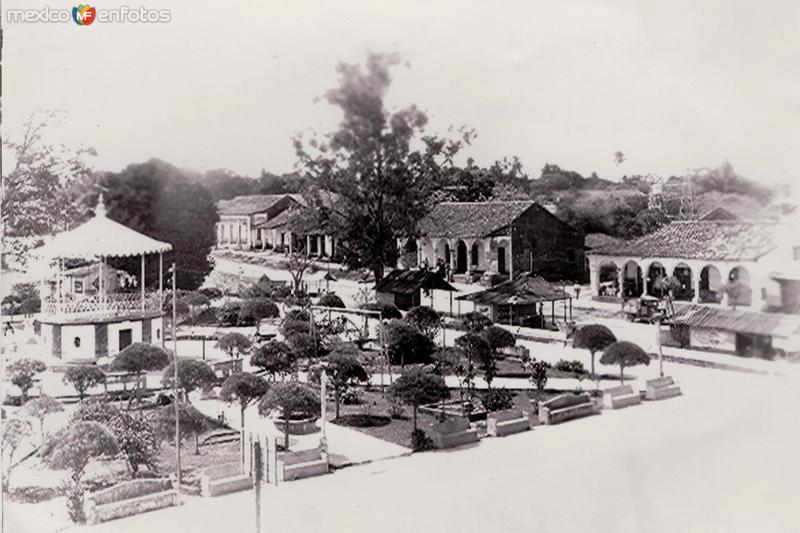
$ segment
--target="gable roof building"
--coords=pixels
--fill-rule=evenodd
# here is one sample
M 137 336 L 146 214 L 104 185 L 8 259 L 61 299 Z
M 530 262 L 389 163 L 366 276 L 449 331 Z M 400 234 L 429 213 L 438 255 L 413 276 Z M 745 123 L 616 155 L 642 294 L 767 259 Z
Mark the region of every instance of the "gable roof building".
M 532 201 L 510 201 L 496 202 L 444 202 L 436 205 L 427 216 L 420 221 L 418 226 L 420 233 L 425 236 L 448 237 L 486 237 L 496 234 L 508 234 L 508 227 L 523 213 L 537 204 Z

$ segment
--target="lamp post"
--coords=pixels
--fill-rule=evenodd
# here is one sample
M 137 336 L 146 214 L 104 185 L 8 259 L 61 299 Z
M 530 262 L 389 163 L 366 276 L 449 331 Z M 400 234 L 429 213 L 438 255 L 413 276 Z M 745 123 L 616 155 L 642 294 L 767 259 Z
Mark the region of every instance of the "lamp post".
M 173 346 L 173 367 L 174 371 L 173 380 L 173 399 L 175 419 L 175 436 L 176 458 L 176 474 L 177 496 L 178 504 L 180 504 L 181 468 L 179 415 L 178 394 L 178 359 L 177 346 L 176 323 L 177 316 L 176 295 L 176 263 L 172 263 L 172 322 L 171 326 Z
M 326 399 L 327 395 L 327 382 L 328 378 L 327 371 L 327 366 L 326 362 L 321 362 L 320 365 L 321 370 L 320 381 L 320 396 L 321 418 L 321 435 L 320 444 L 324 451 L 327 451 L 327 403 Z

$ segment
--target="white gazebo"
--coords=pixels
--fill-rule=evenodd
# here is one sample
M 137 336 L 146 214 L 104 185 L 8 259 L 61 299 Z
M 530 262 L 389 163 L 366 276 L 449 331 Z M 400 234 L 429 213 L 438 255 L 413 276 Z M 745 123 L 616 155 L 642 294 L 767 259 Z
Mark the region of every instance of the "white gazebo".
M 41 316 L 41 335 L 46 347 L 50 345 L 52 356 L 66 359 L 90 359 L 114 355 L 133 342 L 163 344 L 163 253 L 171 250 L 172 246 L 137 232 L 108 218 L 101 196 L 92 219 L 74 229 L 57 234 L 52 240 L 35 252 L 55 272 L 53 281 L 42 279 L 41 290 L 42 309 Z M 116 270 L 109 268 L 108 259 L 140 256 L 141 272 L 134 286 L 123 287 Z M 146 256 L 156 254 L 159 259 L 158 291 L 146 291 Z M 82 260 L 88 264 L 76 269 L 67 269 L 66 260 Z

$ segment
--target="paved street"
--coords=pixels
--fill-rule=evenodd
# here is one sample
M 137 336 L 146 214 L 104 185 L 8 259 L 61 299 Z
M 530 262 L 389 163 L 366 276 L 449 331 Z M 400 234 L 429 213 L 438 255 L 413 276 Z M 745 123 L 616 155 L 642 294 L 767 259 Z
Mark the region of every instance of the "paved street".
M 423 454 L 347 469 L 328 476 L 264 489 L 264 531 L 365 531 L 406 532 L 436 526 L 436 531 L 586 531 L 615 533 L 632 532 L 790 532 L 800 521 L 800 457 L 796 452 L 800 430 L 796 414 L 800 391 L 794 379 L 750 375 L 680 366 L 674 372 L 687 393 L 682 397 L 615 411 L 553 427 L 539 427 L 527 433 L 502 439 L 485 439 L 475 448 Z M 98 533 L 120 530 L 187 532 L 252 531 L 254 502 L 252 493 L 241 493 L 209 501 L 192 500 L 182 507 L 144 514 L 118 522 L 70 530 Z M 19 531 L 9 521 L 7 532 Z

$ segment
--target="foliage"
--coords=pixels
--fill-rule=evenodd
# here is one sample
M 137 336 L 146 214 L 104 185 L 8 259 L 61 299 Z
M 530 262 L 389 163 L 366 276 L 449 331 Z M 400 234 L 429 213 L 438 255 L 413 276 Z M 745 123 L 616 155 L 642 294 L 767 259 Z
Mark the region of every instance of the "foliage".
M 426 336 L 431 339 L 434 339 L 438 331 L 442 325 L 442 317 L 433 308 L 426 306 L 417 306 L 409 310 L 405 317 L 406 321 L 414 325 Z
M 442 169 L 452 166 L 452 159 L 471 138 L 473 133 L 463 131 L 461 139 L 449 140 L 421 134 L 428 117 L 413 105 L 392 113 L 385 108 L 384 97 L 391 84 L 391 68 L 400 63 L 400 57 L 393 55 L 370 54 L 367 58 L 365 71 L 356 65 L 340 64 L 337 69 L 340 76 L 339 86 L 325 93 L 327 102 L 340 108 L 344 114 L 338 130 L 320 139 L 314 138 L 307 142 L 298 136 L 294 141 L 300 170 L 311 178 L 312 190 L 308 203 L 318 215 L 319 221 L 328 232 L 336 236 L 346 264 L 352 268 L 367 267 L 371 269 L 377 281 L 382 278 L 385 264 L 389 264 L 396 252 L 395 243 L 398 236 L 414 233 L 417 221 L 427 212 L 431 195 Z M 336 202 L 330 202 L 330 193 L 336 194 Z M 421 145 L 421 150 L 411 148 Z
M 392 303 L 370 302 L 363 305 L 362 308 L 366 310 L 380 312 L 380 319 L 385 320 L 398 319 L 402 318 L 402 314 L 399 309 Z
M 292 284 L 294 295 L 299 297 L 303 292 L 303 287 L 302 282 L 304 274 L 308 270 L 312 263 L 310 257 L 303 253 L 294 251 L 288 255 L 289 256 L 285 267 L 292 279 Z
M 199 448 L 198 439 L 199 435 L 213 427 L 213 421 L 190 404 L 185 402 L 178 402 L 178 420 L 181 446 L 189 435 L 195 438 L 195 453 L 199 455 Z M 161 442 L 166 441 L 175 442 L 175 405 L 168 405 L 158 409 L 152 418 L 155 437 Z
M 19 447 L 32 434 L 32 427 L 29 421 L 18 418 L 13 418 L 3 421 L 2 436 L 3 470 L 2 486 L 5 492 L 9 489 L 10 477 L 13 468 L 18 465 L 14 461 L 15 454 Z
M 229 357 L 240 356 L 244 355 L 251 349 L 252 343 L 250 339 L 241 333 L 235 332 L 230 332 L 220 337 L 215 346 L 225 352 Z
M 299 414 L 311 416 L 319 416 L 321 409 L 319 395 L 309 387 L 296 382 L 285 382 L 274 384 L 260 402 L 258 408 L 261 415 L 266 416 L 274 410 L 280 410 L 285 424 L 284 432 L 285 436 L 284 448 L 288 450 L 289 446 L 289 437 L 288 426 L 291 418 Z
M 434 345 L 431 339 L 425 335 L 413 325 L 405 321 L 396 319 L 389 322 L 385 327 L 385 342 L 391 363 L 403 366 L 407 364 L 428 363 L 434 350 Z
M 467 332 L 472 333 L 479 333 L 493 324 L 492 320 L 484 314 L 476 311 L 465 313 L 463 321 Z
M 516 339 L 512 333 L 503 327 L 495 325 L 490 325 L 483 330 L 481 334 L 485 339 L 492 350 L 496 351 L 503 348 L 512 347 L 516 344 Z
M 273 381 L 279 376 L 286 376 L 292 373 L 296 364 L 295 354 L 287 343 L 275 340 L 272 340 L 257 347 L 254 352 L 250 360 L 250 364 L 260 368 L 269 373 Z
M 207 390 L 217 384 L 217 376 L 213 369 L 204 361 L 191 359 L 179 359 L 177 368 L 178 380 L 178 387 L 184 391 L 188 401 L 188 395 L 196 389 Z M 174 362 L 168 365 L 164 370 L 162 380 L 163 385 L 169 388 L 173 387 L 175 370 Z
M 221 400 L 228 403 L 238 402 L 240 407 L 242 428 L 244 428 L 244 413 L 247 406 L 261 398 L 267 392 L 270 387 L 267 381 L 260 377 L 252 374 L 239 372 L 231 375 L 223 382 L 219 395 Z
M 79 481 L 88 463 L 93 459 L 103 457 L 112 457 L 119 453 L 118 443 L 110 431 L 104 426 L 96 422 L 78 421 L 67 426 L 50 438 L 40 450 L 41 455 L 48 466 L 54 469 L 70 471 L 74 480 Z
M 84 503 L 85 491 L 82 484 L 71 478 L 67 478 L 62 481 L 60 488 L 65 496 L 68 514 L 71 520 L 75 523 L 81 523 L 85 522 L 86 518 L 84 510 Z
M 224 327 L 234 327 L 239 325 L 239 319 L 241 312 L 242 306 L 241 302 L 235 301 L 227 301 L 221 306 L 217 312 L 217 318 L 220 325 Z
M 116 355 L 109 366 L 110 370 L 115 371 L 122 371 L 136 373 L 140 373 L 148 371 L 161 370 L 169 364 L 171 357 L 170 353 L 158 346 L 145 343 L 133 343 L 126 347 Z
M 30 358 L 23 358 L 15 361 L 6 367 L 6 372 L 10 379 L 11 383 L 18 387 L 21 392 L 22 402 L 26 401 L 28 397 L 28 392 L 33 385 L 36 374 L 40 373 L 45 371 L 47 367 L 42 361 Z
M 514 394 L 510 391 L 504 388 L 500 388 L 498 389 L 492 389 L 488 390 L 483 394 L 482 399 L 485 408 L 489 411 L 499 411 L 513 408 L 514 404 Z
M 285 340 L 290 347 L 298 359 L 314 359 L 326 355 L 326 351 L 320 340 L 319 336 L 307 333 L 294 333 Z
M 551 365 L 545 361 L 530 358 L 523 363 L 524 368 L 528 371 L 529 375 L 528 378 L 536 390 L 539 396 L 544 391 L 548 378 L 548 370 L 550 369 Z
M 287 312 L 285 316 L 284 321 L 296 321 L 308 323 L 310 319 L 310 315 L 308 311 L 304 309 L 292 309 Z
M 177 286 L 186 289 L 197 289 L 214 267 L 209 254 L 216 242 L 216 223 L 219 219 L 215 203 L 208 191 L 201 185 L 193 181 L 190 173 L 157 159 L 152 159 L 146 162 L 129 165 L 120 172 L 107 174 L 100 181 L 106 191 L 105 198 L 110 218 L 148 236 L 171 244 L 173 250 L 164 256 L 165 263 L 177 262 Z M 139 266 L 138 261 L 124 260 L 118 265 L 135 274 Z M 148 268 L 147 279 L 158 280 L 157 265 L 151 263 Z
M 650 357 L 643 349 L 634 343 L 627 341 L 617 341 L 606 347 L 600 359 L 601 363 L 607 365 L 619 365 L 620 369 L 620 381 L 624 386 L 624 368 L 642 364 L 649 365 Z
M 467 358 L 478 363 L 484 374 L 484 378 L 490 388 L 497 371 L 497 360 L 495 355 L 484 335 L 476 333 L 468 333 L 456 339 L 456 345 L 463 349 Z
M 334 390 L 336 408 L 335 415 L 338 420 L 339 416 L 339 406 L 342 393 L 351 385 L 355 382 L 366 382 L 368 378 L 366 371 L 355 356 L 353 355 L 354 351 L 358 352 L 358 350 L 354 345 L 342 344 L 329 355 L 325 359 L 327 373 Z
M 41 310 L 41 304 L 39 290 L 34 283 L 17 283 L 12 286 L 12 292 L 2 299 L 3 313 L 13 315 L 20 313 L 28 316 Z
M 417 428 L 413 428 L 411 435 L 411 445 L 412 451 L 417 452 L 421 452 L 433 449 L 434 448 L 432 439 L 425 433 L 425 431 Z
M 596 352 L 603 350 L 609 345 L 616 341 L 616 337 L 608 327 L 598 324 L 590 324 L 579 327 L 575 332 L 572 339 L 574 348 L 585 349 L 589 350 L 591 358 L 591 378 L 594 379 L 595 375 L 595 356 Z
M 3 138 L 4 156 L 7 150 L 14 164 L 5 166 L 2 178 L 3 184 L 2 202 L 0 208 L 5 237 L 24 237 L 47 234 L 63 229 L 81 215 L 71 197 L 74 190 L 77 195 L 80 184 L 87 180 L 90 170 L 86 163 L 87 156 L 93 156 L 97 153 L 91 148 L 80 147 L 73 151 L 64 146 L 56 147 L 47 143 L 45 139 L 47 130 L 61 118 L 62 111 L 40 111 L 30 115 L 23 125 L 21 137 L 17 139 Z
M 288 339 L 289 338 L 296 334 L 310 334 L 311 330 L 311 326 L 309 320 L 298 320 L 287 316 L 281 326 L 281 332 L 284 337 Z
M 245 299 L 262 298 L 273 299 L 277 289 L 286 285 L 282 283 L 272 281 L 265 273 L 253 284 L 243 290 L 240 296 Z
M 417 409 L 420 405 L 434 403 L 449 398 L 450 394 L 449 390 L 446 386 L 443 378 L 419 368 L 415 368 L 403 373 L 390 387 L 390 394 L 398 398 L 404 403 L 413 407 L 413 414 L 414 428 L 417 429 Z
M 44 435 L 44 422 L 46 417 L 50 414 L 63 411 L 63 407 L 60 402 L 45 394 L 41 394 L 38 398 L 30 400 L 24 405 L 23 410 L 27 416 L 29 416 L 38 420 L 40 425 L 40 432 L 43 437 Z
M 554 365 L 554 369 L 566 373 L 583 374 L 587 373 L 582 362 L 575 360 L 570 361 L 561 359 Z
M 241 307 L 238 322 L 239 325 L 248 325 L 255 324 L 257 334 L 259 331 L 261 320 L 268 318 L 275 318 L 279 316 L 279 308 L 273 301 L 265 298 L 253 298 L 244 301 Z
M 219 288 L 215 287 L 204 287 L 199 289 L 199 292 L 204 295 L 210 300 L 218 299 L 222 297 L 222 292 Z
M 86 395 L 86 391 L 93 387 L 105 382 L 106 376 L 102 369 L 94 365 L 81 365 L 77 366 L 70 366 L 65 373 L 63 378 L 63 382 L 72 384 L 78 394 L 79 397 L 82 401 Z
M 89 399 L 79 403 L 76 409 L 72 414 L 70 419 L 72 424 L 79 421 L 91 421 L 103 424 L 108 425 L 113 418 L 120 414 L 120 410 L 112 404 L 99 399 Z
M 119 451 L 125 455 L 127 467 L 133 477 L 137 476 L 141 466 L 145 466 L 152 472 L 156 472 L 156 459 L 158 452 L 158 445 L 151 425 L 147 420 L 133 416 L 126 412 L 118 412 L 108 423 L 108 427 L 111 431 L 119 446 Z
M 326 307 L 340 308 L 344 308 L 346 307 L 343 300 L 339 296 L 332 292 L 328 292 L 323 295 L 319 298 L 318 305 Z

